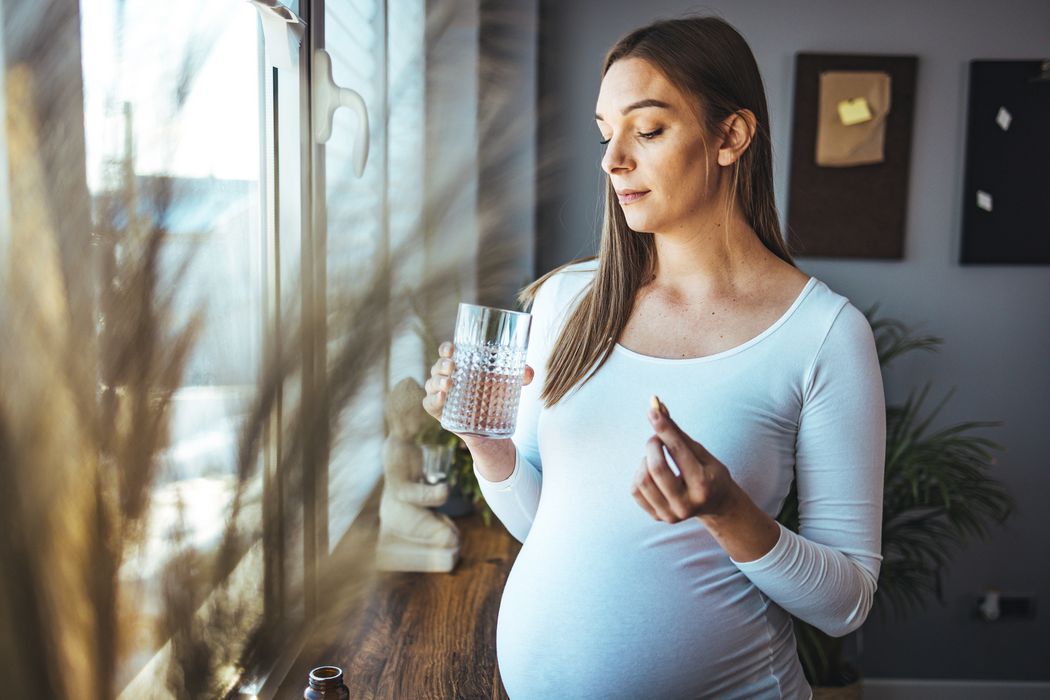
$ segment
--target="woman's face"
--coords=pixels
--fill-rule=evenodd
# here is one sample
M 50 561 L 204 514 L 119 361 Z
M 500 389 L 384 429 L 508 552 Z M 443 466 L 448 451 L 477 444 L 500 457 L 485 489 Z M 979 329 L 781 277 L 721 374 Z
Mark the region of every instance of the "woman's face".
M 712 206 L 718 177 L 717 153 L 718 143 L 712 139 L 710 153 L 705 155 L 702 128 L 686 96 L 668 81 L 661 72 L 644 59 L 628 58 L 613 63 L 602 81 L 596 108 L 596 121 L 606 148 L 601 164 L 616 192 L 628 225 L 634 231 L 670 233 L 694 228 Z

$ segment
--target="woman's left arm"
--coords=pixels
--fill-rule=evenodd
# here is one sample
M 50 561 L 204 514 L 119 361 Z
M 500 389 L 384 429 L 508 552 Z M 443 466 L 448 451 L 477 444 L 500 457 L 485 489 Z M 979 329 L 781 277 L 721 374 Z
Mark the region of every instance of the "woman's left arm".
M 676 426 L 666 410 L 649 412 L 656 433 L 647 446 L 647 455 L 635 483 L 635 499 L 655 517 L 671 523 L 697 516 L 742 572 L 769 598 L 797 617 L 836 637 L 858 629 L 870 611 L 881 561 L 881 526 L 885 449 L 885 402 L 881 375 L 872 330 L 863 314 L 846 302 L 835 319 L 806 376 L 806 385 L 796 445 L 796 473 L 800 515 L 800 535 L 789 531 L 760 509 L 731 478 L 726 467 Z M 665 445 L 682 474 L 677 477 L 662 458 Z

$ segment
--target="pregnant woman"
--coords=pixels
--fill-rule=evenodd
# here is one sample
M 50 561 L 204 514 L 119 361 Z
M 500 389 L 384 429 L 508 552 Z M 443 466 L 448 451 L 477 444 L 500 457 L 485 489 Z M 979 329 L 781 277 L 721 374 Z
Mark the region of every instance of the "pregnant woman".
M 721 19 L 702 17 L 658 22 L 625 36 L 607 54 L 594 117 L 605 149 L 606 205 L 599 255 L 554 269 L 521 292 L 532 303 L 533 325 L 516 434 L 504 441 L 465 436 L 487 503 L 522 545 L 503 594 L 496 633 L 500 674 L 512 700 L 591 698 L 809 698 L 811 694 L 798 661 L 790 614 L 836 636 L 859 628 L 870 610 L 879 570 L 885 427 L 884 395 L 874 339 L 866 319 L 847 299 L 798 269 L 782 239 L 773 193 L 770 129 L 762 80 L 750 49 L 742 37 Z M 445 342 L 426 387 L 425 408 L 439 418 L 451 383 L 453 347 Z M 795 482 L 801 514 L 800 534 L 788 531 L 773 520 Z

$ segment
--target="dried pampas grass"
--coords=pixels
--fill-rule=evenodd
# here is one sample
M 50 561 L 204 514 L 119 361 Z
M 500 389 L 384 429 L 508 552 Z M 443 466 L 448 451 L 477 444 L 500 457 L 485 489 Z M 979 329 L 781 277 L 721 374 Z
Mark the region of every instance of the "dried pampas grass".
M 96 201 L 97 222 L 113 222 L 145 202 L 151 217 L 92 227 L 78 111 L 82 109 L 76 4 L 47 0 L 6 7 L 4 87 L 11 210 L 0 239 L 0 666 L 5 697 L 114 698 L 126 686 L 126 660 L 143 638 L 155 635 L 165 650 L 150 663 L 154 683 L 142 697 L 214 698 L 224 695 L 242 675 L 244 658 L 273 658 L 296 625 L 262 628 L 264 592 L 260 581 L 243 573 L 271 567 L 264 554 L 303 527 L 271 499 L 279 488 L 284 502 L 300 503 L 328 456 L 350 408 L 373 377 L 385 374 L 392 339 L 418 325 L 450 331 L 461 282 L 473 275 L 462 268 L 462 252 L 477 249 L 481 258 L 474 300 L 509 307 L 524 279 L 522 259 L 532 255 L 528 212 L 506 206 L 507 193 L 535 184 L 519 179 L 523 130 L 513 111 L 500 105 L 518 90 L 500 56 L 494 56 L 481 72 L 483 99 L 479 121 L 484 187 L 476 213 L 480 245 L 467 232 L 448 234 L 461 179 L 430 180 L 414 234 L 330 294 L 323 312 L 305 307 L 294 292 L 282 301 L 280 338 L 270 326 L 271 345 L 239 429 L 232 499 L 219 545 L 204 551 L 192 545 L 188 506 L 170 536 L 175 551 L 160 572 L 160 629 L 143 629 L 137 593 L 123 584 L 121 573 L 143 545 L 171 437 L 174 400 L 205 322 L 203 312 L 187 317 L 177 311 L 190 256 L 172 266 L 165 212 L 188 203 L 169 179 L 150 178 L 147 186 L 128 177 L 124 188 Z M 315 591 L 329 613 L 351 609 L 376 578 L 367 547 L 341 550 L 337 559 L 318 554 Z M 453 41 L 455 21 L 435 9 L 425 31 L 436 44 L 445 31 Z M 181 61 L 180 91 L 200 64 L 191 58 Z M 355 222 L 328 221 L 330 233 Z M 520 19 L 511 12 L 502 25 L 512 26 Z M 315 635 L 334 631 L 315 624 Z

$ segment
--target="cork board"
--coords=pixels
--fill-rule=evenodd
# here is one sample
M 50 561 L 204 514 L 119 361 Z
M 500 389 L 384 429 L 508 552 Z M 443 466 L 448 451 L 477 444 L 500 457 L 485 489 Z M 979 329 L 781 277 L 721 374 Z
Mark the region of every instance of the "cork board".
M 796 70 L 788 210 L 788 238 L 796 254 L 801 257 L 901 259 L 903 255 L 912 132 L 916 86 L 917 56 L 854 55 L 799 52 L 796 56 Z M 843 167 L 819 166 L 816 159 L 820 98 L 821 74 L 828 72 L 885 73 L 890 81 L 890 111 L 885 115 L 881 162 Z
M 962 198 L 962 239 L 960 260 L 961 264 L 1050 264 L 1050 103 L 1050 60 L 976 60 L 970 62 L 969 99 L 964 187 Z

